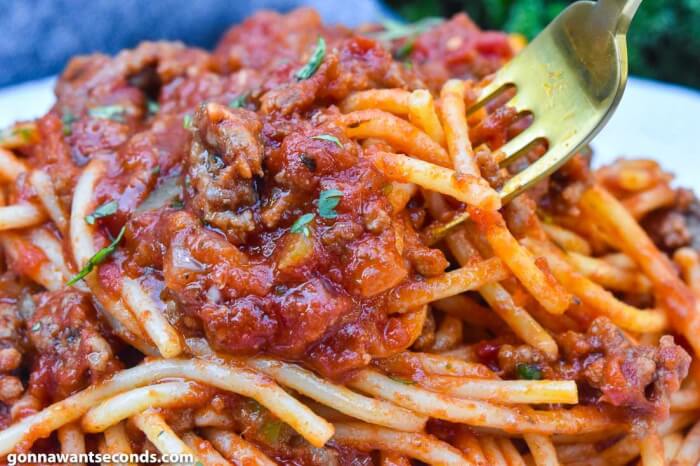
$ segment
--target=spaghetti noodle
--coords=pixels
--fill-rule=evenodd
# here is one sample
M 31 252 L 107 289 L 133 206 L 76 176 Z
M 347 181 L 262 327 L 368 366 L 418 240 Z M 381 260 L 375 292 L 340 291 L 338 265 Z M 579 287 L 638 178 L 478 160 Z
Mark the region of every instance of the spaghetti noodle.
M 0 143 L 0 242 L 4 255 L 0 285 L 0 455 L 32 452 L 187 455 L 203 465 L 253 464 L 364 465 L 492 465 L 625 464 L 638 458 L 645 465 L 697 463 L 700 446 L 700 368 L 693 356 L 700 350 L 700 263 L 682 219 L 690 197 L 670 186 L 670 178 L 652 161 L 625 161 L 591 172 L 586 154 L 580 154 L 539 187 L 503 206 L 496 191 L 511 174 L 500 166 L 498 148 L 530 123 L 499 101 L 469 113 L 476 90 L 515 53 L 506 34 L 480 31 L 464 14 L 403 37 L 373 25 L 356 30 L 322 25 L 316 12 L 303 9 L 284 15 L 263 11 L 230 30 L 213 53 L 172 43 L 145 43 L 112 58 L 98 55 L 73 59 L 57 83 L 55 106 L 39 120 L 17 124 Z M 540 155 L 536 147 L 511 167 L 520 168 Z

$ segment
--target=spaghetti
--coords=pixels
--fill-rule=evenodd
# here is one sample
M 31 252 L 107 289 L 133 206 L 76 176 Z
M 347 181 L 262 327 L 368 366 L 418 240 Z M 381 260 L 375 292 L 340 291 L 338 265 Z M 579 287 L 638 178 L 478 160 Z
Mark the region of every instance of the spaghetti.
M 213 53 L 172 43 L 145 43 L 112 58 L 100 55 L 74 58 L 57 83 L 55 107 L 36 121 L 17 124 L 0 144 L 0 242 L 4 255 L 0 285 L 0 455 L 31 452 L 187 455 L 199 464 L 413 465 L 625 464 L 638 458 L 645 465 L 697 463 L 700 449 L 700 366 L 690 357 L 700 351 L 700 262 L 683 219 L 692 197 L 670 186 L 670 177 L 653 161 L 622 161 L 592 172 L 584 152 L 533 191 L 503 205 L 496 191 L 512 173 L 499 166 L 499 147 L 530 123 L 498 100 L 470 113 L 475 92 L 514 52 L 506 34 L 481 31 L 464 15 L 405 34 L 370 25 L 357 30 L 322 25 L 316 12 L 303 9 L 284 15 L 263 11 L 230 30 Z M 521 168 L 541 154 L 537 146 L 511 167 Z

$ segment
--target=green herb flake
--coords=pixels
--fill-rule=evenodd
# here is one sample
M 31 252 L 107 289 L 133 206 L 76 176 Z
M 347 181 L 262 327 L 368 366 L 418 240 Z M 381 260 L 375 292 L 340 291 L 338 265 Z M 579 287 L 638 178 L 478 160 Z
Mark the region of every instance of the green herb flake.
M 262 435 L 269 444 L 276 444 L 279 440 L 282 429 L 284 425 L 283 421 L 276 420 L 272 420 L 265 423 L 262 427 L 260 431 Z
M 37 322 L 31 327 L 31 331 L 35 333 L 41 330 L 41 322 Z
M 149 100 L 147 103 L 147 111 L 150 116 L 152 116 L 158 113 L 160 109 L 160 105 L 157 101 Z
M 156 176 L 160 174 L 161 170 L 161 169 L 160 165 L 156 165 L 155 167 L 151 169 L 151 173 Z
M 308 213 L 301 216 L 295 221 L 290 230 L 292 233 L 303 234 L 307 237 L 311 236 L 310 235 L 309 223 L 316 217 L 313 213 Z
M 399 60 L 403 60 L 407 59 L 413 50 L 415 43 L 415 38 L 411 38 L 407 40 L 395 51 L 394 55 L 395 59 Z
M 253 414 L 257 416 L 261 415 L 268 410 L 255 400 L 251 399 L 248 400 L 250 410 Z
M 112 200 L 98 207 L 90 214 L 85 217 L 86 224 L 87 223 L 94 226 L 96 219 L 106 217 L 111 215 L 117 212 L 119 204 L 116 200 Z
M 554 224 L 555 222 L 553 217 L 548 213 L 538 208 L 537 213 L 539 216 L 541 221 L 548 224 Z
M 230 101 L 228 106 L 231 108 L 241 108 L 245 106 L 247 99 L 248 95 L 244 93 L 239 95 Z
M 27 144 L 31 143 L 34 137 L 35 133 L 35 128 L 32 126 L 19 125 L 21 126 L 17 126 L 6 128 L 0 131 L 0 144 L 6 142 L 12 143 L 19 139 L 21 144 Z
M 185 114 L 183 118 L 183 127 L 186 129 L 191 129 L 193 124 L 193 119 L 192 115 L 188 114 Z
M 389 378 L 396 382 L 403 383 L 401 384 L 408 385 L 413 385 L 416 383 L 412 380 L 392 375 L 390 375 Z
M 382 42 L 388 42 L 400 39 L 412 39 L 423 33 L 444 22 L 444 19 L 437 17 L 427 17 L 413 23 L 406 23 L 395 21 L 386 21 L 382 23 L 384 30 L 369 35 Z
M 160 437 L 165 434 L 165 431 L 163 430 L 161 430 L 158 434 L 157 436 Z
M 315 136 L 314 136 L 310 139 L 321 140 L 322 140 L 334 143 L 340 148 L 344 147 L 343 146 L 339 139 L 335 136 L 327 134 L 323 134 Z
M 65 111 L 63 114 L 61 119 L 63 127 L 63 134 L 66 136 L 70 136 L 72 133 L 72 126 L 73 122 L 77 119 L 75 115 L 69 111 Z
M 339 203 L 343 195 L 343 192 L 336 189 L 331 189 L 329 190 L 325 190 L 320 193 L 318 204 L 319 215 L 324 218 L 329 219 L 337 218 L 337 213 L 335 209 Z
M 24 126 L 20 126 L 13 130 L 13 134 L 19 137 L 25 143 L 30 143 L 34 136 L 35 132 L 33 128 L 28 127 Z
M 87 263 L 67 284 L 67 286 L 72 286 L 87 275 L 98 265 L 105 261 L 108 256 L 115 252 L 124 235 L 126 228 L 124 225 L 117 236 L 107 247 L 103 248 L 90 258 Z
M 122 123 L 125 121 L 126 110 L 124 106 L 118 105 L 106 105 L 108 106 L 103 106 L 91 108 L 88 112 L 90 116 L 95 118 L 109 120 Z
M 295 78 L 299 81 L 308 79 L 317 71 L 324 59 L 326 52 L 326 43 L 324 38 L 319 36 L 316 47 L 312 55 L 306 65 L 305 65 L 294 74 Z
M 182 200 L 178 199 L 171 201 L 170 208 L 172 208 L 178 210 L 180 210 L 184 208 L 184 204 Z
M 517 364 L 516 369 L 517 374 L 520 379 L 531 380 L 542 380 L 542 373 L 540 369 L 536 366 L 531 364 L 522 364 Z

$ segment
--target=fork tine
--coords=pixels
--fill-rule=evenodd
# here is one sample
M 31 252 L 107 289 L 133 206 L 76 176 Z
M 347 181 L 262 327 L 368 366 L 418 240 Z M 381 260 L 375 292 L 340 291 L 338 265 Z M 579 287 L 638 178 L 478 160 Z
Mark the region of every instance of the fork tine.
M 498 91 L 505 86 L 514 82 L 510 75 L 510 66 L 507 65 L 500 70 L 493 76 L 492 81 L 483 88 L 479 94 L 478 98 L 474 104 L 467 110 L 467 113 L 471 113 L 475 110 L 481 107 Z
M 525 99 L 522 92 L 518 92 L 507 102 L 507 106 L 514 108 L 517 113 L 521 113 L 529 110 L 528 106 L 523 100 Z
M 619 103 L 627 77 L 627 59 L 625 37 L 626 28 L 641 0 L 599 0 L 576 2 L 566 9 L 527 46 L 493 76 L 491 81 L 480 90 L 477 102 L 468 109 L 469 114 L 481 108 L 490 100 L 495 99 L 498 103 L 515 109 L 519 114 L 530 113 L 534 118 L 533 124 L 499 149 L 500 165 L 508 165 L 538 140 L 547 140 L 548 148 L 544 155 L 524 170 L 510 178 L 499 191 L 501 199 L 505 203 L 557 169 L 579 148 L 587 143 L 605 123 Z M 452 228 L 469 217 L 463 212 L 448 223 L 436 226 L 429 234 L 431 241 L 437 241 Z M 515 91 L 507 101 L 498 91 L 509 85 L 515 86 Z
M 569 141 L 564 140 L 557 144 L 553 144 L 547 152 L 524 170 L 511 177 L 504 185 L 499 193 L 504 203 L 516 196 L 520 194 L 538 181 L 549 175 L 561 166 L 568 159 L 568 155 L 578 148 L 572 147 Z
M 477 108 L 484 104 L 493 94 L 501 88 L 510 83 L 506 78 L 499 73 L 495 75 L 492 81 L 482 89 L 476 102 L 472 106 L 472 108 Z
M 498 150 L 504 153 L 504 156 L 500 162 L 501 166 L 505 166 L 517 159 L 530 144 L 538 139 L 546 139 L 546 135 L 541 130 L 537 120 L 522 132 L 510 140 Z
M 524 131 L 513 138 L 504 145 L 499 150 L 506 155 L 501 160 L 501 166 L 506 165 L 512 162 L 517 158 L 516 155 L 520 154 L 522 150 L 530 144 L 534 139 L 531 135 L 530 127 L 524 130 Z

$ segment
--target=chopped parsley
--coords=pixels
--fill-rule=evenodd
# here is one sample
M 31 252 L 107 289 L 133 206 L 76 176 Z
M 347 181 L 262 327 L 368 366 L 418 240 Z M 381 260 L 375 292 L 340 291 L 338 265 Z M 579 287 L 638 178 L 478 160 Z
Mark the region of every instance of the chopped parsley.
M 147 109 L 148 115 L 152 116 L 158 113 L 160 109 L 160 105 L 157 101 L 149 100 L 147 103 Z
M 90 116 L 96 118 L 114 121 L 123 123 L 125 120 L 126 110 L 124 106 L 118 105 L 106 105 L 108 106 L 103 106 L 91 108 L 88 112 Z
M 24 143 L 28 143 L 32 141 L 35 133 L 34 129 L 26 126 L 22 126 L 14 129 L 13 133 L 21 138 Z
M 376 39 L 383 42 L 387 42 L 400 39 L 412 39 L 421 34 L 444 22 L 444 18 L 432 17 L 427 17 L 413 23 L 406 23 L 395 21 L 386 21 L 382 23 L 384 30 L 370 35 Z
M 98 207 L 90 214 L 85 217 L 85 222 L 91 225 L 95 224 L 96 219 L 106 217 L 111 215 L 117 212 L 119 203 L 115 200 L 112 200 Z
M 247 99 L 248 95 L 244 93 L 239 95 L 230 101 L 228 106 L 231 108 L 241 108 L 245 106 Z
M 395 21 L 387 21 L 382 23 L 384 30 L 369 34 L 375 39 L 385 43 L 387 47 L 391 47 L 391 41 L 402 40 L 404 41 L 393 53 L 395 59 L 400 60 L 404 60 L 408 58 L 414 48 L 416 38 L 421 34 L 444 22 L 443 18 L 431 17 L 427 17 L 413 23 L 406 23 Z M 412 66 L 411 62 L 405 62 L 405 66 Z
M 37 322 L 31 327 L 31 331 L 35 333 L 41 330 L 41 322 Z
M 326 52 L 326 43 L 324 38 L 319 36 L 316 47 L 307 64 L 297 71 L 294 76 L 299 81 L 308 79 L 317 71 L 324 59 Z
M 416 383 L 412 380 L 392 375 L 388 377 L 394 381 L 401 383 L 405 385 L 413 385 Z
M 329 190 L 325 190 L 320 193 L 318 204 L 319 215 L 324 218 L 329 219 L 337 218 L 337 213 L 335 209 L 339 203 L 343 195 L 343 192 L 336 189 L 331 189 Z
M 127 227 L 123 226 L 116 237 L 107 247 L 103 248 L 90 258 L 87 263 L 67 284 L 67 286 L 72 286 L 91 272 L 95 267 L 103 262 L 114 252 L 121 241 L 124 235 L 126 228 Z
M 75 115 L 69 111 L 65 111 L 63 114 L 61 119 L 63 127 L 63 134 L 66 136 L 70 136 L 72 133 L 72 126 L 73 122 L 77 119 Z
M 335 136 L 327 134 L 320 134 L 322 135 L 313 136 L 311 139 L 328 141 L 334 143 L 339 147 L 341 148 L 343 147 L 339 139 Z
M 156 165 L 155 167 L 151 169 L 151 173 L 156 176 L 160 174 L 161 170 L 160 165 Z
M 316 217 L 313 213 L 308 213 L 301 216 L 295 221 L 290 230 L 293 233 L 302 234 L 307 237 L 311 236 L 310 235 L 309 223 Z
M 536 366 L 531 364 L 525 364 L 521 363 L 516 365 L 516 370 L 517 374 L 520 379 L 531 380 L 540 380 L 542 377 L 542 373 L 540 369 Z
M 414 38 L 410 38 L 403 43 L 394 53 L 394 58 L 398 60 L 403 60 L 408 58 L 414 48 L 415 40 Z
M 33 125 L 27 126 L 26 124 L 3 129 L 0 133 L 0 144 L 3 143 L 27 144 L 31 143 L 34 138 L 35 132 L 35 128 Z
M 171 202 L 170 207 L 171 208 L 178 210 L 180 210 L 184 208 L 184 203 L 183 201 L 179 199 L 176 199 Z
M 268 443 L 269 444 L 275 444 L 278 442 L 284 423 L 278 420 L 272 420 L 263 424 L 260 432 Z
M 192 129 L 193 119 L 192 115 L 188 114 L 185 114 L 183 118 L 183 127 L 186 129 Z

